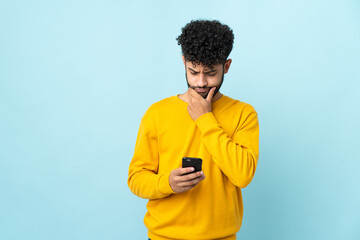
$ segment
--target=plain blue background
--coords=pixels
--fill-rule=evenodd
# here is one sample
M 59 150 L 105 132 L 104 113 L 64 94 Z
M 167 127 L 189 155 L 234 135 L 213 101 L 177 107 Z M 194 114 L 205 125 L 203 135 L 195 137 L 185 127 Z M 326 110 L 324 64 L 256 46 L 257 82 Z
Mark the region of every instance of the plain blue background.
M 166 97 L 186 91 L 186 86 L 180 48 L 175 40 L 184 25 L 194 18 L 218 19 L 232 28 L 235 35 L 235 44 L 230 57 L 234 60 L 221 88 L 224 94 L 252 104 L 259 113 L 260 129 L 260 158 L 254 181 L 243 191 L 244 203 L 243 225 L 237 237 L 242 239 L 360 239 L 360 189 L 359 135 L 360 25 L 360 4 L 359 0 L 259 1 L 37 1 L 2 1 L 0 6 L 0 239 L 92 239 L 146 239 L 146 229 L 143 224 L 146 201 L 133 195 L 127 187 L 127 174 L 141 117 L 151 104 Z

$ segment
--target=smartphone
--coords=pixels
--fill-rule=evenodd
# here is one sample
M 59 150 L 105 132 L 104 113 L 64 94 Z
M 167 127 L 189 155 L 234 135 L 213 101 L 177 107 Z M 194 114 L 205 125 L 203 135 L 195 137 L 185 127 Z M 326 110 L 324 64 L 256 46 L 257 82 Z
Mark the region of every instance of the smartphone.
M 202 159 L 200 158 L 187 157 L 183 157 L 182 162 L 182 168 L 190 167 L 194 167 L 195 170 L 192 172 L 186 174 L 188 174 L 200 171 L 202 170 Z M 185 173 L 184 175 L 186 175 Z

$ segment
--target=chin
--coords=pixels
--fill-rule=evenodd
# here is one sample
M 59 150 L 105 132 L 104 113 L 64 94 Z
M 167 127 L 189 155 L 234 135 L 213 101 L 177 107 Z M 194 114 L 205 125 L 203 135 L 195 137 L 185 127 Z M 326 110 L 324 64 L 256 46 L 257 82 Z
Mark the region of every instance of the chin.
M 207 97 L 209 92 L 205 93 L 199 93 L 199 95 L 201 95 L 205 100 Z

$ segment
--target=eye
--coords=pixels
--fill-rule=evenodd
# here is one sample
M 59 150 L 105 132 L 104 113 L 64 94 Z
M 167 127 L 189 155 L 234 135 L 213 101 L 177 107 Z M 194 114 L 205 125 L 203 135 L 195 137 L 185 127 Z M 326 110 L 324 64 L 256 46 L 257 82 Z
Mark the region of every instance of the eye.
M 215 76 L 217 74 L 215 73 L 210 73 L 206 75 L 210 76 Z
M 193 75 L 197 75 L 197 72 L 190 72 L 192 76 Z

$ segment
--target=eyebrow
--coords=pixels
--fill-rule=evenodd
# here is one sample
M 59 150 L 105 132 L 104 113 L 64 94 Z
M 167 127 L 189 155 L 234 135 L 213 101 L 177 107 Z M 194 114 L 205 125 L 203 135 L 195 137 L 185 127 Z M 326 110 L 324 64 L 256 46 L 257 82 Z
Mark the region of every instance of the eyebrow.
M 208 73 L 217 72 L 217 70 L 213 69 L 215 70 L 211 70 L 203 73 Z M 196 73 L 200 73 L 197 71 L 196 71 L 193 69 L 189 67 L 188 68 L 188 69 Z

